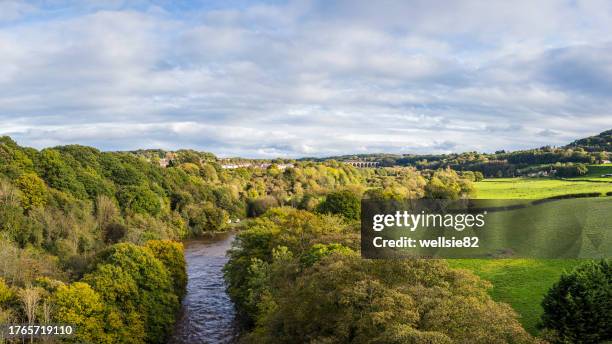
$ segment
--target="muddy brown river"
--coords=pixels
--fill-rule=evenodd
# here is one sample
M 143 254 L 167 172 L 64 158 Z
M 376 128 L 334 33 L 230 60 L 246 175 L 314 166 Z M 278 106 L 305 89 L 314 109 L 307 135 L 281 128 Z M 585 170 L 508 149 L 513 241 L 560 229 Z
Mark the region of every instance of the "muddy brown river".
M 175 330 L 169 344 L 190 344 L 205 343 L 209 344 L 224 343 L 233 343 L 237 335 L 237 326 L 234 305 L 227 294 L 222 270 L 224 265 L 227 261 L 226 252 L 230 247 L 234 237 L 234 233 L 221 233 L 209 238 L 184 241 L 188 277 L 187 292 L 183 301 L 181 313 L 177 322 Z

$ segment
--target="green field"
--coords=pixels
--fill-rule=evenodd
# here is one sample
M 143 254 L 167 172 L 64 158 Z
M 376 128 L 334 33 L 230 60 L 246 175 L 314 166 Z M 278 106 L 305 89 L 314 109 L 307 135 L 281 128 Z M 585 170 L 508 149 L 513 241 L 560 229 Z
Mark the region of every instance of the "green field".
M 477 194 L 477 198 L 484 199 L 539 199 L 568 194 L 585 193 L 589 193 L 596 192 L 605 194 L 612 191 L 612 178 L 597 178 L 602 181 L 596 181 L 590 176 L 590 180 L 586 180 L 582 177 L 583 181 L 578 178 L 570 180 L 566 180 L 543 178 L 507 178 L 489 179 L 476 183 Z
M 558 279 L 564 270 L 571 270 L 583 261 L 575 259 L 554 260 L 530 259 L 505 259 L 497 260 L 475 259 L 457 259 L 448 261 L 451 266 L 471 270 L 482 278 L 491 282 L 493 286 L 490 292 L 495 300 L 508 303 L 519 313 L 521 322 L 527 331 L 533 334 L 538 334 L 537 326 L 542 310 L 540 304 L 546 292 Z M 612 192 L 612 178 L 601 178 L 602 174 L 612 173 L 612 164 L 589 166 L 589 173 L 585 176 L 568 180 L 541 178 L 509 178 L 489 179 L 476 183 L 477 193 L 477 198 L 484 199 L 537 199 L 568 194 L 597 192 L 603 194 Z

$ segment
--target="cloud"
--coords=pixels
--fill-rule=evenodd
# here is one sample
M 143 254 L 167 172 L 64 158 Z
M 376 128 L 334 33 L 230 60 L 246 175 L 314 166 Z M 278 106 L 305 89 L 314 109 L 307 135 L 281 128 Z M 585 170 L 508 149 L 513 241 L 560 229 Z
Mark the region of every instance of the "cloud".
M 611 4 L 590 2 L 522 1 L 508 3 L 399 1 L 275 2 L 254 3 L 235 1 L 178 4 L 170 2 L 89 2 L 68 5 L 59 1 L 37 7 L 27 2 L 0 2 L 0 102 L 0 133 L 14 136 L 20 143 L 37 147 L 73 143 L 89 144 L 103 149 L 166 148 L 194 148 L 222 154 L 264 157 L 320 155 L 371 152 L 437 153 L 449 151 L 515 149 L 562 144 L 612 127 L 612 83 Z

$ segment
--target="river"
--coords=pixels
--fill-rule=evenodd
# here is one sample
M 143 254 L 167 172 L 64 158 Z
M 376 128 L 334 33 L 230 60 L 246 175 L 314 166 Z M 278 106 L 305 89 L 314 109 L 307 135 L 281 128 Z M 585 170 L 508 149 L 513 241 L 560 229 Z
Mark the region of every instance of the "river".
M 234 306 L 226 292 L 222 269 L 227 261 L 226 252 L 230 247 L 234 237 L 234 233 L 220 233 L 209 238 L 185 241 L 185 257 L 187 264 L 188 282 L 186 295 L 183 301 L 181 313 L 177 322 L 175 330 L 169 344 L 193 344 L 202 343 L 213 344 L 220 343 L 225 344 L 234 342 L 237 335 L 237 326 Z

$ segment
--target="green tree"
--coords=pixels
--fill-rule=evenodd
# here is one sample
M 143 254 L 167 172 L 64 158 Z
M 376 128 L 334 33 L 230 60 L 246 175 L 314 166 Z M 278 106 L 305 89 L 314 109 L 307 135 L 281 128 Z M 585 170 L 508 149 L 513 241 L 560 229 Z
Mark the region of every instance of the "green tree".
M 612 265 L 609 260 L 602 260 L 597 262 L 588 262 L 579 266 L 569 273 L 564 273 L 559 280 L 548 292 L 542 302 L 544 313 L 542 317 L 542 326 L 553 331 L 553 341 L 561 343 L 599 343 L 612 340 L 612 280 Z
M 45 149 L 40 152 L 37 168 L 38 173 L 50 186 L 59 190 L 66 191 L 71 193 L 78 197 L 84 197 L 86 193 L 84 186 L 77 180 L 75 170 L 72 166 L 69 166 L 63 158 L 60 152 L 54 149 Z
M 252 217 L 256 217 L 261 215 L 271 208 L 279 206 L 278 201 L 274 197 L 270 196 L 266 196 L 261 198 L 255 199 L 249 201 L 247 210 L 248 216 Z
M 211 232 L 223 230 L 226 226 L 229 218 L 227 213 L 225 210 L 218 208 L 211 202 L 204 202 L 206 203 L 194 204 L 190 204 L 184 208 L 183 215 L 187 220 L 190 227 L 194 233 L 199 234 L 206 232 Z
M 145 342 L 150 343 L 164 343 L 171 330 L 176 315 L 180 307 L 179 296 L 175 293 L 169 272 L 162 263 L 149 248 L 126 243 L 120 243 L 112 246 L 100 255 L 96 269 L 84 277 L 84 281 L 100 294 L 106 303 L 112 305 L 121 312 L 124 325 L 128 329 L 131 322 L 138 322 L 141 318 L 144 325 Z
M 88 284 L 81 282 L 76 282 L 67 286 L 63 285 L 59 286 L 53 295 L 54 315 L 54 319 L 57 323 L 74 325 L 76 328 L 75 335 L 65 340 L 69 342 L 82 343 L 110 343 L 110 337 L 105 332 L 105 306 L 101 298 Z
M 182 298 L 186 291 L 187 280 L 186 263 L 184 255 L 184 248 L 182 243 L 168 240 L 152 240 L 147 242 L 145 246 L 151 250 L 156 258 L 160 260 L 169 273 L 169 276 L 173 283 L 175 294 Z
M 17 179 L 16 184 L 21 191 L 23 195 L 21 199 L 23 208 L 26 210 L 29 210 L 33 208 L 42 206 L 45 204 L 47 197 L 47 190 L 44 181 L 37 176 L 36 174 L 32 173 L 27 173 L 22 175 Z
M 317 212 L 324 214 L 335 214 L 340 215 L 349 220 L 357 220 L 360 218 L 361 204 L 360 198 L 354 193 L 347 190 L 333 192 L 328 194 L 323 202 L 317 207 Z
M 445 262 L 430 260 L 362 260 L 357 253 L 335 252 L 306 270 L 294 280 L 280 279 L 274 276 L 286 274 L 287 263 L 277 266 L 277 272 L 273 268 L 268 279 L 273 283 L 269 288 L 275 306 L 266 308 L 259 316 L 258 325 L 247 338 L 253 342 L 262 343 L 469 343 L 536 343 L 535 339 L 528 335 L 518 322 L 516 314 L 509 306 L 493 302 L 485 290 L 489 285 L 471 273 L 449 269 Z
M 441 170 L 435 172 L 425 187 L 425 191 L 426 197 L 436 199 L 456 199 L 469 197 L 475 193 L 475 189 L 471 181 L 460 177 L 457 172 L 449 168 Z
M 127 186 L 120 190 L 117 196 L 120 206 L 125 210 L 131 211 L 132 213 L 148 214 L 155 216 L 161 212 L 162 205 L 159 196 L 148 188 L 141 186 Z

